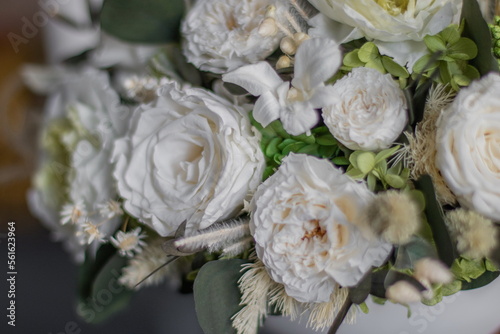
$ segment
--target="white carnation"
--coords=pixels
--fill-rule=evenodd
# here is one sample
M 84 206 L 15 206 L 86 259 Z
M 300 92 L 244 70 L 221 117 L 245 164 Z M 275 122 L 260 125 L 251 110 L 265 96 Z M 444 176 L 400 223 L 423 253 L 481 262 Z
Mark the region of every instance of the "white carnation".
M 388 148 L 398 138 L 407 123 L 407 105 L 403 92 L 389 74 L 384 75 L 376 70 L 368 68 L 355 68 L 346 76 L 334 84 L 329 106 L 323 108 L 323 117 L 325 123 L 334 137 L 351 150 L 361 150 L 374 151 Z
M 285 159 L 277 172 L 258 187 L 252 202 L 251 231 L 255 239 L 257 254 L 262 261 L 273 280 L 284 285 L 287 294 L 301 302 L 327 302 L 338 283 L 343 286 L 355 286 L 371 267 L 382 265 L 391 250 L 391 245 L 365 234 L 358 226 L 362 211 L 374 196 L 364 184 L 355 182 L 326 160 L 300 154 L 292 154 Z
M 141 106 L 134 114 L 128 135 L 116 142 L 113 160 L 117 162 L 114 174 L 118 182 L 119 193 L 125 199 L 124 208 L 164 237 L 175 230 L 183 221 L 188 220 L 187 231 L 191 231 L 207 227 L 218 220 L 227 218 L 238 213 L 247 194 L 255 189 L 261 180 L 264 164 L 264 158 L 259 146 L 259 137 L 255 135 L 244 110 L 209 92 L 201 89 L 187 88 L 180 90 L 173 82 L 160 89 L 158 99 L 153 104 Z
M 184 38 L 183 49 L 188 61 L 202 70 L 217 73 L 223 73 L 237 68 L 245 64 L 254 63 L 264 59 L 275 51 L 279 45 L 283 33 L 277 33 L 272 36 L 262 36 L 258 31 L 260 25 L 264 18 L 269 5 L 280 6 L 280 1 L 274 0 L 249 0 L 245 1 L 235 0 L 200 0 L 191 8 L 182 24 L 181 31 Z
M 456 196 L 462 206 L 474 210 L 496 222 L 500 221 L 500 95 L 500 75 L 495 73 L 489 75 L 478 81 L 473 82 L 470 86 L 461 90 L 454 101 L 447 110 L 445 110 L 438 124 L 438 130 L 436 139 L 437 149 L 436 163 L 447 184 Z

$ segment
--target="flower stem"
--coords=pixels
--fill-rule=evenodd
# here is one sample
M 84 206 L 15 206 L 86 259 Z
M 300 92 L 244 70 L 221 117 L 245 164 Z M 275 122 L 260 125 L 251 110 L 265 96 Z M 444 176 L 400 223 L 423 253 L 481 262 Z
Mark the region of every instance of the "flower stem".
M 349 297 L 347 297 L 344 303 L 338 313 L 334 321 L 327 334 L 335 334 L 344 320 L 349 310 L 353 303 Z

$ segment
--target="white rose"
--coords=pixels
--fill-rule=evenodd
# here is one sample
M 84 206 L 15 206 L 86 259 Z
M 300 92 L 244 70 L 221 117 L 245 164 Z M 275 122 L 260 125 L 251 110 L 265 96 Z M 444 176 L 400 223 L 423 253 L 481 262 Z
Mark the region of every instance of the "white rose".
M 189 62 L 202 70 L 217 73 L 223 73 L 237 68 L 245 64 L 254 63 L 264 59 L 275 51 L 279 45 L 283 33 L 278 33 L 273 36 L 265 37 L 259 34 L 258 29 L 264 18 L 269 5 L 279 6 L 281 1 L 273 0 L 249 0 L 245 1 L 235 0 L 205 0 L 199 1 L 191 8 L 181 26 L 181 32 L 184 38 L 183 50 Z
M 418 0 L 413 1 L 371 0 L 307 0 L 312 4 L 324 15 L 333 20 L 353 28 L 350 32 L 348 29 L 326 23 L 322 18 L 316 18 L 310 22 L 314 29 L 310 32 L 315 36 L 328 36 L 341 43 L 354 39 L 365 37 L 369 40 L 374 40 L 382 54 L 388 55 L 394 58 L 396 62 L 403 66 L 408 63 L 408 68 L 412 68 L 415 61 L 426 53 L 426 48 L 423 39 L 426 35 L 435 35 L 452 23 L 459 23 L 462 4 L 461 0 Z
M 436 139 L 437 147 L 436 163 L 447 184 L 456 196 L 462 206 L 474 210 L 496 222 L 500 221 L 500 79 L 500 75 L 495 73 L 474 82 L 468 87 L 461 90 L 452 104 L 444 112 L 438 123 L 438 130 Z
M 205 90 L 192 88 L 180 89 L 173 83 L 164 86 L 159 92 L 160 96 L 155 103 L 138 108 L 133 116 L 128 136 L 116 142 L 113 160 L 118 163 L 114 174 L 118 182 L 119 194 L 125 199 L 124 208 L 164 237 L 175 230 L 183 221 L 188 220 L 187 231 L 207 227 L 216 221 L 230 217 L 239 211 L 247 194 L 255 189 L 261 180 L 264 164 L 264 158 L 259 146 L 259 137 L 255 134 L 243 109 Z
M 407 122 L 407 106 L 405 97 L 403 92 L 389 74 L 384 75 L 376 70 L 368 68 L 355 68 L 346 76 L 334 84 L 329 106 L 323 108 L 323 118 L 332 135 L 348 148 L 354 150 L 378 151 L 390 147 L 402 132 Z
M 326 160 L 300 154 L 291 154 L 285 159 L 277 172 L 257 188 L 252 203 L 251 232 L 255 239 L 257 254 L 264 264 L 273 280 L 284 285 L 287 294 L 301 302 L 325 302 L 330 300 L 330 296 L 337 284 L 344 286 L 355 286 L 371 267 L 383 264 L 391 250 L 391 245 L 365 236 L 355 223 L 359 221 L 362 211 L 374 196 L 364 184 L 355 182 Z

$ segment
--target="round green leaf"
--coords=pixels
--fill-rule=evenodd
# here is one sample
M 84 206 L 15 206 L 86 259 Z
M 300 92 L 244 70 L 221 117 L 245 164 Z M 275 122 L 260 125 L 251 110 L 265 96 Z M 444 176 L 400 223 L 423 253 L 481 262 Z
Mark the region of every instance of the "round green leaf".
M 241 295 L 238 285 L 238 281 L 242 274 L 241 267 L 247 261 L 239 259 L 230 259 L 207 262 L 199 271 L 194 284 L 194 291 L 195 307 L 199 323 L 205 334 L 227 334 L 236 333 L 236 331 L 232 326 L 231 317 L 241 309 L 240 303 Z M 256 328 L 259 325 L 255 324 Z
M 367 174 L 371 171 L 372 171 L 375 166 L 375 154 L 371 152 L 363 152 L 357 156 L 357 165 L 359 169 L 362 173 Z
M 377 47 L 374 43 L 370 42 L 367 42 L 360 48 L 358 52 L 358 56 L 360 61 L 366 63 L 379 57 L 380 55 Z
M 129 42 L 142 43 L 164 43 L 179 40 L 179 27 L 182 15 L 184 14 L 184 0 L 170 0 L 166 1 L 158 0 L 104 0 L 100 18 L 102 29 L 108 33 L 118 38 Z

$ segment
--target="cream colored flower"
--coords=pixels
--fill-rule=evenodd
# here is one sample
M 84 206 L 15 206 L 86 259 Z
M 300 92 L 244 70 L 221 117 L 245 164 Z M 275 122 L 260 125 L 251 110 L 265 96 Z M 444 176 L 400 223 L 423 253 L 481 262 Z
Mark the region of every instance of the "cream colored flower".
M 272 35 L 264 36 L 258 32 L 260 25 L 264 20 L 269 5 L 280 6 L 281 1 L 273 0 L 249 0 L 245 1 L 235 0 L 198 0 L 189 11 L 182 24 L 181 31 L 184 38 L 183 51 L 189 61 L 202 70 L 217 73 L 223 73 L 237 68 L 243 65 L 257 62 L 264 59 L 276 50 L 283 34 L 279 32 Z
M 349 74 L 335 83 L 330 98 L 329 105 L 323 108 L 323 119 L 333 136 L 350 149 L 355 150 L 377 151 L 390 147 L 402 132 L 407 122 L 407 104 L 403 92 L 389 74 L 384 75 L 374 69 L 361 67 L 353 69 Z
M 355 182 L 326 160 L 300 154 L 291 154 L 285 159 L 277 172 L 258 187 L 253 200 L 250 228 L 255 240 L 257 254 L 266 267 L 273 280 L 284 285 L 287 294 L 301 302 L 327 302 L 337 285 L 354 286 L 372 266 L 378 266 L 383 263 L 391 250 L 391 245 L 371 236 L 360 229 L 362 212 L 374 196 L 364 184 Z
M 138 254 L 142 251 L 142 247 L 146 246 L 146 242 L 142 240 L 146 237 L 146 233 L 141 233 L 141 229 L 142 228 L 138 227 L 133 230 L 128 232 L 118 231 L 115 236 L 110 237 L 110 241 L 119 251 L 122 256 L 133 257 L 134 253 Z
M 500 74 L 494 73 L 474 82 L 468 87 L 461 90 L 452 104 L 443 114 L 439 121 L 436 139 L 437 147 L 436 163 L 448 186 L 457 197 L 460 204 L 466 208 L 474 210 L 496 222 L 500 221 L 500 79 Z

